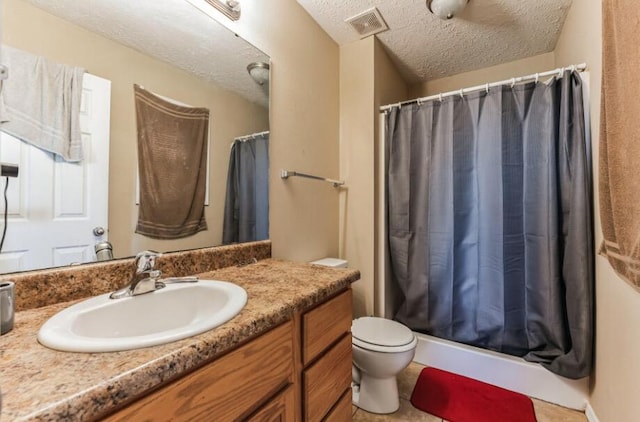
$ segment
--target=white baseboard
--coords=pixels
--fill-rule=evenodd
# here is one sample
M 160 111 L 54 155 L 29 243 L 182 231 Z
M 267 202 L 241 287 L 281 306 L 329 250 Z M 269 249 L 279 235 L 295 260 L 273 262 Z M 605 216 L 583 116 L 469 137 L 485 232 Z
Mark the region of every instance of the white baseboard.
M 588 401 L 586 406 L 585 413 L 585 414 L 589 422 L 599 422 L 599 420 L 594 410 L 589 402 Z

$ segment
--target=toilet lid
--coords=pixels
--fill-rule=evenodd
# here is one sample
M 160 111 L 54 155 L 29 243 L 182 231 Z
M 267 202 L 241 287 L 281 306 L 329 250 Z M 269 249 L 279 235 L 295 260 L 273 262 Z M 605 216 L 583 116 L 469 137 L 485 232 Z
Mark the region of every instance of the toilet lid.
M 357 319 L 352 322 L 352 336 L 362 342 L 379 346 L 390 347 L 404 346 L 414 341 L 414 335 L 409 328 L 395 321 L 382 318 L 372 317 L 363 317 Z

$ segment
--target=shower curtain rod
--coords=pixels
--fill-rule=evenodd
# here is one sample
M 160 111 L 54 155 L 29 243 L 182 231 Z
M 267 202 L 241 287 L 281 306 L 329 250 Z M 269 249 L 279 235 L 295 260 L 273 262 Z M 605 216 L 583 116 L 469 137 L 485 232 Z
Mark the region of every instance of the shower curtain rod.
M 234 141 L 238 141 L 243 142 L 250 139 L 268 134 L 269 134 L 269 131 L 264 131 L 262 132 L 256 133 L 236 138 L 235 139 Z
M 484 90 L 488 91 L 490 88 L 509 84 L 512 86 L 519 83 L 531 80 L 537 81 L 541 78 L 558 74 L 560 77 L 565 70 L 578 71 L 582 72 L 582 71 L 586 70 L 586 63 L 559 68 L 548 71 L 509 79 L 497 82 L 490 83 L 438 94 L 401 102 L 387 105 L 379 107 L 380 112 L 385 112 L 393 108 L 416 103 L 421 104 L 427 101 L 438 99 L 441 100 L 445 97 L 456 95 L 462 96 L 471 92 Z

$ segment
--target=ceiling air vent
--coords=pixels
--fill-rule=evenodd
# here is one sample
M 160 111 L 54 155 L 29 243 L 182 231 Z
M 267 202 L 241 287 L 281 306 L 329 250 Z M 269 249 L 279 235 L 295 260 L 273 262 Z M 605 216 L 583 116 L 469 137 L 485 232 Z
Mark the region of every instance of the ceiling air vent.
M 353 27 L 360 36 L 362 38 L 385 31 L 389 29 L 377 8 L 374 7 L 345 20 L 348 23 Z

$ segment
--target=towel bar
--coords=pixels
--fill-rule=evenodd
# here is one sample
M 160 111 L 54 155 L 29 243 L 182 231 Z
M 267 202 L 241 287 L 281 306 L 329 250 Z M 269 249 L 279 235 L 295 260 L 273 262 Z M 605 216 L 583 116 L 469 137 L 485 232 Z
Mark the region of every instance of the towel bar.
M 295 171 L 281 170 L 281 179 L 285 179 L 296 176 L 301 177 L 308 178 L 316 180 L 325 181 L 333 184 L 334 187 L 339 187 L 344 185 L 345 183 L 344 181 L 331 179 L 313 175 L 297 172 Z

